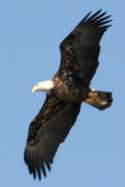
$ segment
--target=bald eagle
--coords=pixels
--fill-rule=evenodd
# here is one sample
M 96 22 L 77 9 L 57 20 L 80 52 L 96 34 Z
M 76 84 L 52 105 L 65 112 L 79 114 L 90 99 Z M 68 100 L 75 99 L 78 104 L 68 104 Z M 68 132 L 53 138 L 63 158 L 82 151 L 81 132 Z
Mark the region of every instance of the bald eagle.
M 63 143 L 69 132 L 71 128 L 74 124 L 80 111 L 81 103 L 84 102 L 90 104 L 98 109 L 102 110 L 110 106 L 112 102 L 112 92 L 97 91 L 90 88 L 90 83 L 95 73 L 98 66 L 98 58 L 100 50 L 100 41 L 104 33 L 111 25 L 111 15 L 107 15 L 107 12 L 102 12 L 104 11 L 100 10 L 93 14 L 90 11 L 83 19 L 67 37 L 62 41 L 60 45 L 61 55 L 61 61 L 60 66 L 58 71 L 51 80 L 44 81 L 39 82 L 32 87 L 32 92 L 41 91 L 47 92 L 46 100 L 41 109 L 37 115 L 31 123 L 29 128 L 27 141 L 24 153 L 24 160 L 29 169 L 29 173 L 33 175 L 34 179 L 37 177 L 41 179 L 42 175 L 46 178 L 47 172 L 51 170 L 51 165 L 53 162 L 54 157 L 60 144 Z

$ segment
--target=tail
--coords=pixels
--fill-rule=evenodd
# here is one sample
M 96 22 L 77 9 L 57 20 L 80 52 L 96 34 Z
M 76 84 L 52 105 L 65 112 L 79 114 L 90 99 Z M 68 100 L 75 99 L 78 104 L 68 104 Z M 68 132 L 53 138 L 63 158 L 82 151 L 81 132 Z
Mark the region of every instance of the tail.
M 112 97 L 112 93 L 110 92 L 97 91 L 93 91 L 91 90 L 88 95 L 88 97 L 85 102 L 101 110 L 105 109 L 106 108 L 111 106 L 113 100 Z

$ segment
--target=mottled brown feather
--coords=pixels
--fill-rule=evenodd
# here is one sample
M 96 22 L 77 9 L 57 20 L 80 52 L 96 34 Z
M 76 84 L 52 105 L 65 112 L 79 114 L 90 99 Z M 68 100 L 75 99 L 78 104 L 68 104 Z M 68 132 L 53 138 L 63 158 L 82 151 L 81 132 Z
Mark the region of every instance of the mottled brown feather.
M 80 74 L 80 76 L 82 80 L 85 85 L 89 85 L 91 80 L 93 77 L 95 73 L 98 66 L 98 58 L 100 50 L 100 41 L 104 33 L 110 25 L 111 20 L 110 17 L 112 16 L 105 14 L 108 12 L 102 12 L 102 10 L 98 10 L 95 14 L 92 15 L 91 12 L 87 14 L 84 18 L 75 28 L 61 43 L 60 46 L 62 56 L 61 63 L 59 70 L 60 76 L 63 76 L 66 71 L 78 72 L 78 77 Z
M 60 101 L 56 99 L 51 96 L 47 96 L 45 103 L 39 113 L 33 121 L 30 126 L 28 136 L 26 148 L 25 147 L 24 159 L 29 169 L 29 172 L 34 175 L 34 179 L 35 179 L 37 175 L 40 180 L 42 176 L 42 175 L 46 177 L 46 169 L 51 170 L 51 165 L 53 162 L 54 157 L 57 150 L 60 144 L 64 141 L 75 121 L 80 110 L 80 103 L 68 104 Z

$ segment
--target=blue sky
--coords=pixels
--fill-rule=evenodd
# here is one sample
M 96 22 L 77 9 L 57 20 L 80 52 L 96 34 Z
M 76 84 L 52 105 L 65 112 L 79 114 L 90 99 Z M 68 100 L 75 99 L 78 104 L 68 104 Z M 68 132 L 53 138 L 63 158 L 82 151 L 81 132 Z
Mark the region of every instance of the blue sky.
M 0 105 L 1 111 L 0 120 L 1 124 L 0 137 L 0 177 L 1 175 L 0 186 L 6 187 L 10 186 L 15 187 L 28 186 L 32 187 L 36 186 L 51 187 L 77 186 L 94 187 L 125 187 L 125 132 L 124 115 L 125 106 L 124 95 L 125 91 L 124 82 L 125 66 L 124 59 L 125 28 L 124 19 L 125 15 L 124 8 L 124 2 L 120 0 L 119 1 L 109 0 L 111 1 L 89 0 L 65 0 L 61 1 L 57 0 L 52 1 L 48 0 L 44 1 L 40 0 L 5 0 L 0 2 L 0 83 L 1 87 L 0 96 Z M 57 71 L 60 61 L 59 44 L 63 39 L 85 15 L 90 10 L 95 11 L 102 8 L 112 15 L 114 21 L 112 26 L 105 35 L 102 41 L 102 48 L 100 58 L 100 65 L 92 83 L 92 87 L 104 90 L 110 90 L 113 92 L 114 102 L 111 108 L 101 112 L 89 106 L 83 104 L 79 117 L 74 127 L 65 142 L 60 148 L 55 158 L 55 161 L 52 167 L 52 172 L 48 173 L 48 177 L 40 182 L 34 180 L 29 175 L 26 167 L 23 161 L 23 154 L 29 123 L 39 110 L 45 98 L 45 93 L 31 94 L 31 88 L 33 84 L 40 80 L 45 80 L 49 78 Z

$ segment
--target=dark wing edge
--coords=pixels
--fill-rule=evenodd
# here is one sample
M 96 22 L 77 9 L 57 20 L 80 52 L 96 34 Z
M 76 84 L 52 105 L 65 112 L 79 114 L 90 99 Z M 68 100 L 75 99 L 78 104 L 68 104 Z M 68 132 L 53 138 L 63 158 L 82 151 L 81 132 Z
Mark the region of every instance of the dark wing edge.
M 75 123 L 77 116 L 80 110 L 80 103 L 71 104 L 59 102 L 56 106 L 58 109 L 51 116 L 51 113 L 47 113 L 47 117 L 45 114 L 43 118 L 47 118 L 47 120 L 41 119 L 41 122 L 34 119 L 33 125 L 31 121 L 31 125 L 32 127 L 30 130 L 29 137 L 32 133 L 36 135 L 32 137 L 34 138 L 28 137 L 28 139 L 27 144 L 24 153 L 24 160 L 29 169 L 29 173 L 33 175 L 34 179 L 38 177 L 40 181 L 42 176 L 46 177 L 47 173 L 47 169 L 49 172 L 51 169 L 51 165 L 53 162 L 54 157 L 57 150 L 60 144 L 60 143 L 64 142 L 65 139 L 74 123 Z M 39 124 L 42 127 L 38 130 L 34 127 Z M 47 108 L 50 107 L 51 109 L 51 105 L 49 101 L 49 106 L 43 106 Z M 43 117 L 43 113 L 39 114 L 37 115 L 42 115 Z M 52 102 L 54 103 L 54 98 Z M 57 102 L 56 100 L 55 98 L 55 102 Z M 43 110 L 39 111 L 42 112 L 42 111 Z M 36 131 L 38 132 L 33 132 Z
M 75 32 L 77 35 L 77 31 L 82 32 L 81 28 L 82 29 L 84 30 L 85 26 L 89 26 L 89 27 L 93 26 L 97 26 L 99 30 L 100 29 L 102 35 L 107 29 L 108 28 L 112 26 L 111 24 L 108 24 L 112 22 L 111 15 L 106 15 L 107 13 L 107 11 L 105 11 L 103 12 L 101 8 L 100 10 L 99 10 L 93 14 L 91 13 L 93 12 L 89 12 L 82 20 L 69 35 L 62 41 L 60 45 L 60 49 L 62 50 L 67 46 L 72 46 L 72 45 L 74 41 L 76 36 L 75 37 Z M 101 35 L 100 38 L 101 40 Z
M 104 30 L 113 25 L 109 24 L 111 21 L 112 23 L 111 15 L 106 15 L 107 13 L 107 11 L 105 11 L 103 12 L 101 8 L 100 10 L 99 10 L 93 14 L 90 12 L 86 15 L 83 19 L 76 27 L 76 30 L 79 26 L 80 28 L 83 24 L 90 23 L 94 23 L 98 25 L 98 26 L 103 28 Z
M 59 69 L 59 73 L 63 75 L 62 71 L 63 72 L 69 69 L 69 71 L 78 72 L 78 76 L 79 75 L 81 71 L 82 75 L 83 76 L 80 75 L 87 85 L 91 80 L 95 73 L 98 66 L 98 58 L 100 50 L 100 45 L 99 43 L 104 33 L 111 25 L 111 15 L 107 15 L 107 11 L 103 12 L 100 8 L 100 10 L 93 14 L 90 11 L 83 19 L 67 37 L 62 41 L 60 45 L 61 53 L 61 63 Z

